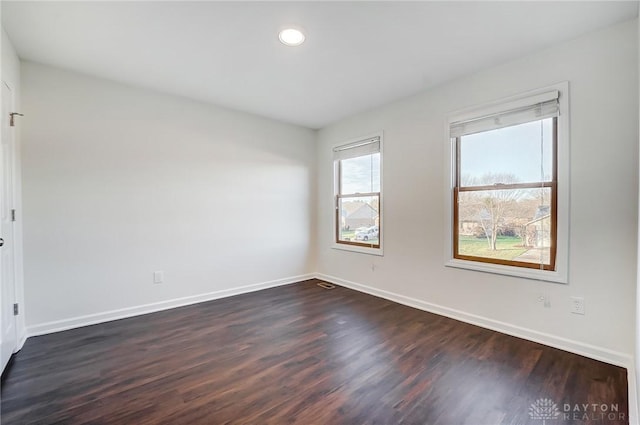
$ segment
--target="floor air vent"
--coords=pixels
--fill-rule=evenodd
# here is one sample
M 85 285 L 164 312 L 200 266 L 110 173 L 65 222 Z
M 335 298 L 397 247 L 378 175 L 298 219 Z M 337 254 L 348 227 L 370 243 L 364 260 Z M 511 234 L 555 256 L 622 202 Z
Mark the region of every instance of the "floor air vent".
M 317 283 L 318 286 L 323 288 L 326 289 L 334 289 L 335 287 L 335 286 L 329 283 L 324 282 L 321 282 Z

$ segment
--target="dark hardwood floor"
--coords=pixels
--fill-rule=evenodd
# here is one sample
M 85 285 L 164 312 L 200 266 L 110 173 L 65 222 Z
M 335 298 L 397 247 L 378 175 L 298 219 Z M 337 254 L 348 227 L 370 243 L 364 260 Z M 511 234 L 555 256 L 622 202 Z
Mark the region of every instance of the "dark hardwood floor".
M 435 315 L 344 288 L 322 289 L 315 280 L 190 306 L 29 339 L 13 361 L 2 382 L 2 424 L 208 424 L 301 424 L 308 425 L 409 424 L 486 425 L 509 424 L 566 424 L 627 424 L 628 407 L 626 370 L 580 356 Z M 532 408 L 539 408 L 536 418 L 531 417 Z

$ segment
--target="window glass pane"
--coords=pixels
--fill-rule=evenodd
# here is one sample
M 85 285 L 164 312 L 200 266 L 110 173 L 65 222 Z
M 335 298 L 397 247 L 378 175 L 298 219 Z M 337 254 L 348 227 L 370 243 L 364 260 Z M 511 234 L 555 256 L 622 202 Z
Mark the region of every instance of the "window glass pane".
M 475 186 L 490 185 L 498 183 L 526 183 L 544 181 L 551 181 L 553 177 L 553 118 L 546 119 L 509 127 L 463 136 L 460 141 L 460 186 Z
M 341 171 L 340 177 L 341 179 L 340 186 L 342 194 L 371 193 L 380 191 L 380 153 L 370 154 L 354 158 L 346 159 L 340 161 Z
M 458 198 L 458 255 L 462 255 L 539 264 L 550 265 L 551 229 L 551 188 L 496 190 L 460 192 Z
M 378 245 L 379 239 L 379 196 L 368 196 L 366 197 L 359 197 L 339 198 L 338 204 L 340 215 L 338 237 L 339 241 L 344 241 L 360 243 L 368 245 Z

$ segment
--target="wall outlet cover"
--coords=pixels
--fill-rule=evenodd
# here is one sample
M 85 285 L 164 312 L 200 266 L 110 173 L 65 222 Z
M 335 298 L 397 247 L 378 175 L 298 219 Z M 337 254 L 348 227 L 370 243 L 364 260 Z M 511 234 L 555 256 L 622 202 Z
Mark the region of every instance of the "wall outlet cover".
M 571 297 L 571 312 L 575 314 L 579 314 L 584 315 L 585 313 L 585 302 L 583 297 Z

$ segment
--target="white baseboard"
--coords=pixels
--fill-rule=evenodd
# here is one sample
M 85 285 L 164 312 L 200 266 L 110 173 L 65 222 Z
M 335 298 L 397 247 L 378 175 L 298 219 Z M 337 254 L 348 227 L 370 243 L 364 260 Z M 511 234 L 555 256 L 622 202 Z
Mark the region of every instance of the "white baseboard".
M 405 305 L 492 330 L 549 346 L 625 368 L 629 371 L 633 364 L 633 355 L 623 353 L 565 338 L 541 332 L 457 310 L 387 291 L 332 276 L 319 273 L 316 277 L 322 280 L 399 303 Z
M 26 335 L 22 343 L 23 345 L 27 337 L 42 335 L 111 321 L 170 309 L 213 300 L 275 287 L 282 286 L 314 278 L 316 274 L 305 274 L 281 279 L 201 294 L 142 305 L 130 307 L 55 321 L 48 322 L 27 327 Z
M 22 332 L 18 337 L 17 346 L 15 350 L 15 352 L 17 352 L 22 349 L 22 348 L 28 337 L 26 332 Z

